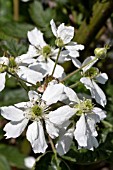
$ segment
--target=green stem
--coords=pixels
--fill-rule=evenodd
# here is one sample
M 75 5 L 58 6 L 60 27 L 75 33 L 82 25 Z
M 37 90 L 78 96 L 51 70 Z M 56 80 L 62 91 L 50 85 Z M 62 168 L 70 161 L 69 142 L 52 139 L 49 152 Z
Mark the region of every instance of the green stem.
M 86 64 L 82 66 L 76 70 L 67 75 L 64 79 L 61 80 L 61 82 L 65 81 L 72 76 L 81 70 L 85 67 L 90 64 L 96 60 L 97 60 L 98 57 L 95 57 L 94 59 L 90 61 Z
M 70 88 L 74 88 L 81 82 L 77 82 L 69 86 Z
M 48 138 L 53 152 L 54 153 L 57 166 L 58 167 L 59 167 L 58 162 L 57 153 L 52 140 L 50 136 L 48 134 Z
M 53 76 L 53 75 L 55 71 L 56 66 L 58 62 L 59 57 L 60 55 L 61 49 L 60 47 L 58 53 L 55 63 L 51 76 Z

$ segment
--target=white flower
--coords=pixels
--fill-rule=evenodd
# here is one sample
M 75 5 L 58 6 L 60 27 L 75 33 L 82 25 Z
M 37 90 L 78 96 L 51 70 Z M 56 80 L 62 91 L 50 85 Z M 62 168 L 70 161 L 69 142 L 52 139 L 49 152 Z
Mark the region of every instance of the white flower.
M 25 54 L 21 56 L 18 57 L 18 61 L 22 61 L 20 60 L 24 59 L 24 63 L 26 62 L 30 64 L 29 67 L 37 72 L 39 72 L 43 74 L 43 78 L 44 77 L 47 75 L 51 75 L 55 64 L 51 59 L 52 58 L 56 58 L 58 54 L 58 49 L 55 49 L 51 47 L 44 41 L 43 34 L 41 31 L 36 28 L 32 29 L 34 30 L 28 31 L 28 36 L 29 42 L 32 44 L 29 47 L 27 54 Z M 64 71 L 63 67 L 57 64 L 56 67 L 53 77 L 58 78 L 63 78 L 65 74 L 64 75 Z M 61 56 L 66 55 L 65 53 L 61 52 Z M 35 57 L 36 59 L 32 58 Z
M 55 37 L 63 42 L 61 43 L 64 44 L 64 45 L 69 43 L 72 39 L 74 36 L 74 27 L 70 26 L 65 26 L 64 23 L 60 24 L 60 25 L 57 29 L 55 24 L 53 20 L 53 18 L 50 22 L 52 31 Z
M 75 104 L 73 100 L 72 109 L 72 113 L 69 113 L 71 116 L 72 117 L 76 115 L 80 117 L 75 126 L 74 127 L 74 122 L 71 118 L 70 122 L 72 122 L 72 125 L 70 126 L 62 132 L 61 132 L 57 143 L 56 144 L 56 148 L 59 155 L 62 155 L 68 152 L 72 143 L 73 137 L 77 140 L 78 145 L 78 149 L 82 147 L 87 149 L 92 150 L 97 147 L 98 147 L 98 142 L 96 138 L 97 134 L 98 136 L 96 129 L 96 123 L 98 123 L 106 117 L 106 112 L 99 108 L 93 106 L 93 105 L 90 99 L 83 100 L 76 99 L 75 102 Z M 68 114 L 68 110 L 63 110 L 63 107 L 62 109 L 62 113 L 65 112 L 65 114 L 69 121 Z M 56 125 L 60 125 L 58 121 L 53 118 L 52 119 L 50 118 Z M 66 122 L 67 120 L 67 118 L 64 122 L 64 118 L 62 123 Z M 71 90 L 70 93 L 69 95 L 71 95 Z M 72 94 L 73 96 L 73 91 Z M 67 111 L 67 116 L 66 114 Z M 74 111 L 74 115 L 73 113 Z M 77 96 L 76 97 L 77 99 Z
M 70 26 L 65 26 L 63 22 L 57 29 L 55 24 L 53 20 L 53 18 L 50 22 L 52 31 L 56 38 L 57 38 L 56 41 L 56 45 L 57 43 L 59 47 L 59 44 L 61 44 L 60 46 L 65 48 L 65 50 L 63 50 L 63 54 L 59 56 L 58 62 L 61 63 L 65 62 L 66 61 L 72 60 L 73 64 L 77 67 L 79 68 L 81 65 L 80 61 L 76 58 L 79 57 L 79 52 L 77 51 L 85 49 L 84 48 L 84 46 L 80 44 L 78 44 L 75 42 L 71 42 L 71 41 L 74 36 L 74 27 Z
M 30 156 L 28 158 L 27 156 L 24 160 L 24 163 L 27 168 L 32 169 L 34 165 L 36 160 L 35 159 L 34 157 Z
M 10 138 L 15 138 L 19 136 L 23 132 L 27 125 L 29 121 L 34 122 L 28 126 L 26 134 L 28 140 L 31 144 L 34 152 L 37 153 L 44 153 L 47 147 L 47 143 L 46 143 L 43 126 L 44 121 L 45 123 L 46 130 L 50 137 L 54 139 L 54 138 L 58 137 L 59 133 L 59 129 L 62 125 L 62 123 L 68 120 L 74 113 L 74 109 L 71 108 L 67 105 L 61 107 L 53 111 L 50 110 L 51 106 L 47 103 L 53 104 L 53 103 L 58 101 L 59 99 L 58 94 L 56 97 L 53 93 L 52 95 L 53 99 L 56 98 L 52 101 L 54 102 L 48 102 L 52 100 L 52 99 L 48 98 L 48 93 L 46 93 L 46 89 L 42 97 L 36 92 L 34 91 L 29 91 L 29 93 L 28 93 L 30 101 L 19 103 L 14 105 L 16 106 L 1 107 L 1 115 L 5 118 L 11 121 L 5 125 L 4 130 L 6 133 L 5 135 L 7 139 Z M 54 117 L 55 119 L 55 120 L 59 122 L 60 126 L 58 127 L 54 122 Z M 49 94 L 53 91 L 52 86 L 49 89 Z M 59 95 L 62 92 L 57 91 Z M 63 110 L 66 110 L 67 112 L 63 112 Z M 59 121 L 59 119 L 59 114 L 61 118 Z M 66 118 L 67 113 L 68 112 L 68 116 Z
M 76 124 L 76 128 L 74 132 L 74 136 L 78 143 L 79 148 L 83 147 L 88 149 L 90 150 L 94 150 L 94 147 L 97 148 L 99 144 L 98 143 L 97 139 L 95 138 L 98 134 L 95 127 L 96 127 L 96 123 L 98 123 L 106 117 L 105 111 L 102 110 L 102 109 L 95 107 L 92 109 L 92 113 L 88 113 L 82 114 L 80 118 L 77 122 Z
M 90 90 L 92 98 L 94 98 L 96 101 L 98 103 L 104 107 L 105 106 L 107 101 L 106 98 L 105 94 L 104 93 L 100 87 L 98 86 L 96 82 L 100 83 L 101 84 L 105 84 L 105 83 L 108 79 L 108 77 L 106 73 L 99 73 L 99 70 L 97 68 L 93 68 L 93 66 L 91 69 L 87 70 L 83 76 L 80 80 L 80 82 L 82 82 L 85 86 L 86 88 Z

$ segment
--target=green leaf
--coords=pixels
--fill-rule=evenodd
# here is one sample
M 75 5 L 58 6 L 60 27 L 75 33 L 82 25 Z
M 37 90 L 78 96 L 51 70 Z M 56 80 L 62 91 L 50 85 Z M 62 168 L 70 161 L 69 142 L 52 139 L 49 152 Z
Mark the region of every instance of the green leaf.
M 14 147 L 2 144 L 0 146 L 0 154 L 4 156 L 5 158 L 6 156 L 6 158 L 11 166 L 12 166 L 23 169 L 25 168 L 24 164 L 24 160 L 25 156 L 21 153 L 20 153 L 18 149 Z M 0 169 L 2 170 L 1 167 Z
M 43 8 L 40 2 L 36 1 L 32 2 L 34 3 L 31 3 L 29 10 L 29 11 L 31 18 L 38 28 L 39 29 L 43 32 L 44 32 L 46 37 L 49 38 L 52 36 L 53 36 L 51 31 L 50 28 L 50 21 L 53 17 L 54 19 L 55 13 L 55 11 L 54 10 L 49 8 L 45 10 L 43 10 Z
M 0 170 L 11 170 L 11 169 L 7 160 L 4 156 L 0 155 Z

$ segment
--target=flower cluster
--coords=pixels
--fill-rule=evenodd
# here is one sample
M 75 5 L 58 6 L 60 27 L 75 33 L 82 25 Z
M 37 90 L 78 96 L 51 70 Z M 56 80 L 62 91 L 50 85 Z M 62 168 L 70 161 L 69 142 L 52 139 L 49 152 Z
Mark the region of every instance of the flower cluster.
M 21 135 L 26 128 L 26 136 L 27 140 L 31 143 L 32 148 L 35 153 L 44 153 L 48 146 L 48 140 L 52 141 L 56 150 L 59 155 L 65 155 L 69 150 L 73 140 L 77 142 L 79 148 L 85 148 L 91 150 L 98 147 L 98 142 L 96 138 L 98 134 L 96 127 L 98 123 L 106 117 L 106 112 L 102 109 L 106 104 L 106 97 L 104 93 L 97 83 L 104 84 L 108 78 L 106 73 L 101 73 L 98 68 L 92 66 L 103 56 L 103 50 L 105 54 L 106 49 L 104 48 L 96 50 L 96 56 L 91 56 L 86 59 L 82 63 L 78 60 L 79 56 L 79 51 L 84 49 L 84 46 L 72 41 L 74 34 L 74 28 L 71 26 L 67 26 L 63 23 L 57 28 L 53 19 L 50 22 L 52 32 L 56 39 L 54 48 L 45 42 L 42 32 L 36 28 L 28 32 L 29 47 L 27 53 L 16 57 L 10 56 L 4 56 L 0 57 L 0 92 L 5 88 L 5 77 L 9 78 L 13 76 L 16 79 L 20 82 L 23 82 L 25 86 L 29 87 L 28 93 L 29 101 L 15 104 L 12 106 L 5 106 L 0 108 L 2 116 L 10 122 L 4 126 L 5 135 L 7 139 L 12 138 L 16 138 Z M 72 88 L 65 85 L 66 81 L 72 74 L 66 75 L 63 68 L 61 64 L 71 60 L 76 69 L 74 70 L 73 74 L 79 72 L 81 76 L 79 82 L 84 85 L 84 88 L 88 89 L 91 95 L 87 95 L 81 94 L 79 98 L 79 96 Z M 92 103 L 92 98 L 98 104 L 97 108 L 93 102 Z M 99 108 L 100 104 L 101 108 Z

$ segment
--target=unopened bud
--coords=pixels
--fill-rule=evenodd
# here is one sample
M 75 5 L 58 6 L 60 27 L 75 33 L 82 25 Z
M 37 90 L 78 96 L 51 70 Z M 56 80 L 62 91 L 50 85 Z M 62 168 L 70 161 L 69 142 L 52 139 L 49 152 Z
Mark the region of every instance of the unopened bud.
M 95 56 L 97 56 L 99 58 L 104 59 L 105 58 L 107 53 L 107 49 L 111 48 L 108 46 L 110 45 L 107 45 L 103 48 L 96 48 L 94 51 Z
M 59 47 L 63 47 L 64 45 L 63 41 L 61 40 L 63 39 L 58 38 L 55 40 L 55 44 Z

